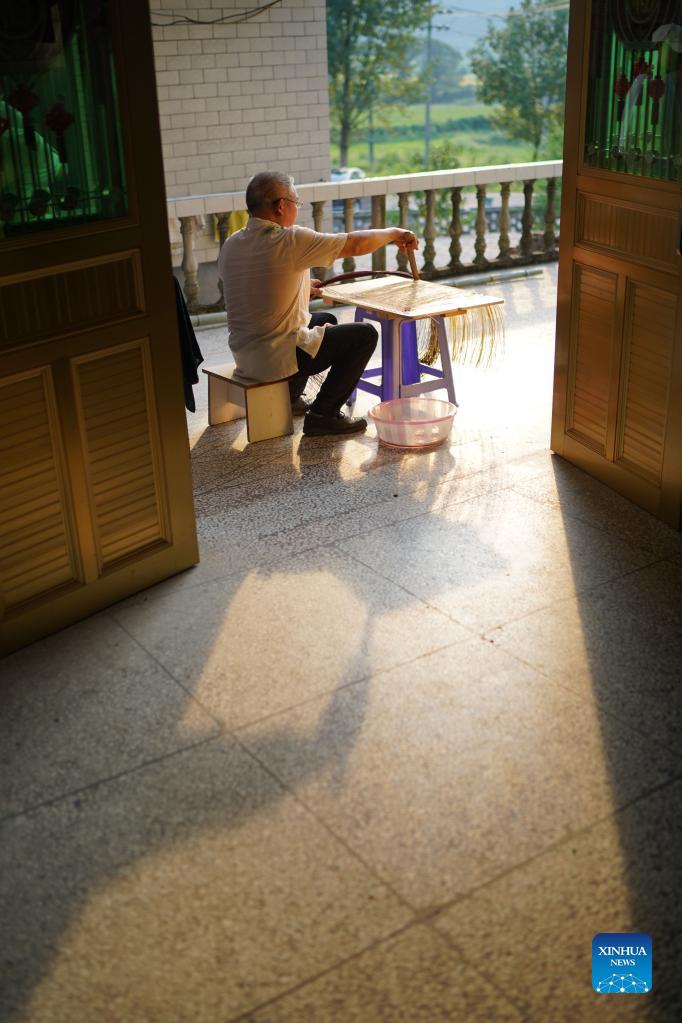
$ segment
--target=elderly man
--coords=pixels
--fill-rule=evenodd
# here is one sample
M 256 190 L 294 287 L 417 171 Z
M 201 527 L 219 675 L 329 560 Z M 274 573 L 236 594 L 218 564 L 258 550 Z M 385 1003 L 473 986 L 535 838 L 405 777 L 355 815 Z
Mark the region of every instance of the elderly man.
M 378 337 L 375 327 L 365 323 L 336 325 L 329 314 L 310 318 L 308 303 L 320 282 L 309 277 L 312 266 L 331 266 L 338 257 L 366 255 L 392 242 L 404 251 L 419 247 L 415 234 L 397 227 L 337 234 L 320 233 L 295 224 L 301 203 L 291 176 L 277 172 L 262 172 L 251 178 L 246 191 L 246 203 L 250 218 L 245 228 L 226 239 L 217 261 L 226 303 L 230 347 L 240 374 L 263 382 L 289 376 L 292 404 L 296 411 L 309 376 L 328 369 L 326 378 L 305 416 L 302 432 L 307 435 L 342 435 L 366 430 L 366 419 L 346 416 L 341 410 L 356 385 L 373 352 Z

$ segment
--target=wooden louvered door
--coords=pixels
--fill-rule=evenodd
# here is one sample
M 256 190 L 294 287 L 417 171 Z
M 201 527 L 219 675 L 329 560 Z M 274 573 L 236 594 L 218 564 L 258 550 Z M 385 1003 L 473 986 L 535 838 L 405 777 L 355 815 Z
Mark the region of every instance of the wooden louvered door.
M 14 649 L 183 569 L 198 561 L 175 305 L 165 210 L 163 174 L 149 15 L 143 3 L 124 5 L 102 0 L 55 0 L 38 7 L 14 4 L 0 15 L 0 280 L 0 653 Z
M 682 261 L 680 246 L 682 187 L 682 52 L 682 2 L 678 0 L 577 0 L 571 6 L 552 440 L 552 449 L 677 528 L 682 528 Z

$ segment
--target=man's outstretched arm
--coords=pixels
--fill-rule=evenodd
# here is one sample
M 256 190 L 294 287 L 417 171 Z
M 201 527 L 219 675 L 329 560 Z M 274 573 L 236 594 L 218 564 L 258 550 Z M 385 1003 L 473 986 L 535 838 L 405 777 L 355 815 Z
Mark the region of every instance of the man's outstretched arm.
M 418 249 L 419 243 L 413 232 L 400 228 L 386 228 L 382 229 L 358 230 L 349 233 L 345 244 L 338 257 L 355 256 L 369 254 L 388 244 L 395 243 L 403 251 Z

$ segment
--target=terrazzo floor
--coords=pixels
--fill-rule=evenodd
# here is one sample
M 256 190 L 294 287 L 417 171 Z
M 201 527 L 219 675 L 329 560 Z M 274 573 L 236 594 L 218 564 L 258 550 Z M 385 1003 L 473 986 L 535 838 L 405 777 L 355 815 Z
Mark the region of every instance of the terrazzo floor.
M 539 277 L 490 287 L 506 298 L 507 343 L 493 370 L 457 369 L 459 411 L 449 445 L 413 454 L 379 447 L 374 432 L 342 440 L 294 436 L 248 446 L 243 422 L 207 429 L 205 383 L 198 388 L 198 413 L 189 416 L 201 565 L 9 657 L 0 666 L 0 1021 L 11 1023 L 481 1023 L 633 1020 L 666 1023 L 682 1019 L 681 851 L 682 837 L 682 537 L 549 452 L 556 271 L 547 266 Z M 648 995 L 599 996 L 591 987 L 591 942 L 597 932 L 647 932 L 653 939 L 654 985 Z M 207 363 L 226 361 L 224 333 L 215 329 L 198 335 Z

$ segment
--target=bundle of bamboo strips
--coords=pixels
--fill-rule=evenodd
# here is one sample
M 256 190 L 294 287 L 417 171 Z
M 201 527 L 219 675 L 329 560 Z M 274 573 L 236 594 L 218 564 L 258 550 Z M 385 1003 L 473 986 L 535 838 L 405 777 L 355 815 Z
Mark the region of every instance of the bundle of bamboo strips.
M 459 364 L 488 369 L 504 348 L 505 331 L 501 305 L 475 307 L 464 312 L 444 317 L 447 337 L 452 349 L 453 360 Z M 418 348 L 418 357 L 420 362 L 430 366 L 436 362 L 438 355 L 438 346 L 435 319 L 424 319 L 417 322 Z

